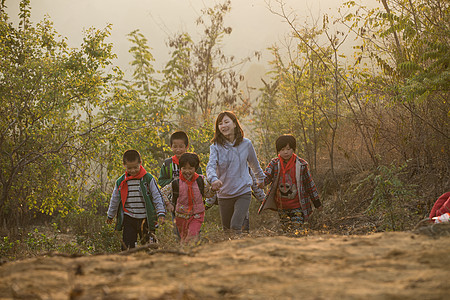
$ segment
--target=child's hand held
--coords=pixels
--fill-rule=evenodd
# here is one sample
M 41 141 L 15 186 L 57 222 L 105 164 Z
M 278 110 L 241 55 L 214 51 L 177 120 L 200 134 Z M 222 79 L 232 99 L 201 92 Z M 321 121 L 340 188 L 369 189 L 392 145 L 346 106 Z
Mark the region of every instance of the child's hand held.
M 167 203 L 166 206 L 168 212 L 173 212 L 174 211 L 174 207 L 171 203 Z

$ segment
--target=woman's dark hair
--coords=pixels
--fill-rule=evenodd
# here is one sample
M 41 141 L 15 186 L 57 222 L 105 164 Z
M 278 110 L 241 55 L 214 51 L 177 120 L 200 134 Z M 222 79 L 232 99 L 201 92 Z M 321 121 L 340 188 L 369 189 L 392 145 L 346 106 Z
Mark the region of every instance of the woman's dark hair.
M 184 143 L 187 148 L 189 145 L 189 140 L 187 134 L 183 131 L 177 131 L 173 133 L 172 134 L 170 137 L 170 146 L 172 146 L 173 142 L 173 140 L 177 139 L 179 140 L 183 140 Z
M 199 167 L 200 162 L 197 154 L 192 152 L 186 152 L 182 154 L 179 159 L 179 164 L 180 168 L 184 167 L 187 164 L 191 165 L 190 166 L 195 168 L 196 171 Z
M 141 157 L 138 151 L 130 149 L 130 150 L 125 151 L 123 155 L 123 164 L 124 164 L 128 162 L 132 162 L 139 161 L 137 162 L 141 163 Z
M 226 139 L 224 135 L 220 132 L 219 127 L 219 123 L 222 122 L 223 118 L 227 115 L 234 123 L 236 125 L 234 131 L 235 138 L 235 142 L 233 146 L 238 146 L 242 141 L 244 137 L 244 134 L 239 122 L 235 114 L 231 111 L 224 111 L 220 113 L 219 114 L 215 123 L 215 133 L 214 137 L 211 141 L 212 143 L 216 143 L 222 145 L 226 144 Z
M 289 134 L 285 134 L 278 137 L 276 141 L 276 147 L 277 153 L 281 151 L 280 150 L 288 145 L 295 151 L 296 149 L 296 140 L 293 136 Z

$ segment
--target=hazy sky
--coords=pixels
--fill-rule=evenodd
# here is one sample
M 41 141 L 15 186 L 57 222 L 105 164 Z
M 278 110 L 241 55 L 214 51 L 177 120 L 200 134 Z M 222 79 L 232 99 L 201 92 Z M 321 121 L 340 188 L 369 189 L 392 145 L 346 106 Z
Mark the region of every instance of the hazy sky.
M 195 26 L 195 21 L 204 7 L 212 7 L 218 1 L 206 0 L 31 0 L 32 11 L 31 16 L 34 23 L 43 19 L 44 15 L 48 15 L 53 22 L 57 32 L 68 38 L 68 42 L 71 47 L 78 47 L 81 43 L 83 35 L 83 30 L 90 27 L 103 28 L 109 23 L 113 24 L 112 33 L 110 41 L 114 43 L 114 51 L 118 56 L 117 64 L 125 71 L 129 71 L 131 56 L 128 52 L 130 45 L 125 35 L 138 28 L 149 41 L 149 45 L 156 60 L 154 64 L 156 69 L 161 69 L 168 59 L 168 48 L 165 43 L 170 35 L 183 31 L 188 31 L 195 39 L 195 33 L 202 28 Z M 228 15 L 225 23 L 233 28 L 232 34 L 225 39 L 225 52 L 238 58 L 247 56 L 255 51 L 263 51 L 263 60 L 269 59 L 268 54 L 265 49 L 282 39 L 290 30 L 288 25 L 279 17 L 269 12 L 267 2 L 277 7 L 276 0 L 232 0 L 232 10 Z M 284 0 L 287 9 L 295 12 L 300 22 L 311 20 L 311 14 L 315 18 L 324 13 L 333 13 L 345 1 L 341 0 Z M 17 22 L 18 0 L 6 0 L 10 19 Z

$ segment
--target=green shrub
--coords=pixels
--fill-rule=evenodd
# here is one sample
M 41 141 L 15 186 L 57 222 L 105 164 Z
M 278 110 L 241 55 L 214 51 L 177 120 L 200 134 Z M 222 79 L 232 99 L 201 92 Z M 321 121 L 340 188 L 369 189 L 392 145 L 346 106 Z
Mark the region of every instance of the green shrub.
M 411 201 L 416 197 L 414 189 L 414 185 L 405 183 L 401 179 L 401 175 L 405 173 L 404 170 L 407 166 L 407 162 L 399 167 L 394 164 L 387 166 L 380 166 L 372 173 L 360 182 L 356 190 L 360 189 L 364 186 L 369 185 L 373 190 L 371 203 L 364 212 L 371 215 L 380 215 L 385 230 L 392 231 L 404 230 L 406 226 L 411 220 L 413 216 L 416 212 L 408 209 L 411 205 Z
M 40 233 L 38 229 L 36 228 L 35 227 L 34 231 L 30 232 L 27 234 L 27 238 L 25 239 L 25 243 L 27 246 L 28 251 L 32 253 L 37 254 L 40 252 L 47 251 L 51 251 L 56 250 L 57 246 L 56 239 L 56 237 L 49 237 L 45 234 L 44 233 Z
M 101 215 L 97 215 L 93 212 L 84 210 L 84 211 L 70 213 L 68 216 L 60 220 L 61 228 L 67 232 L 75 235 L 76 245 L 80 246 L 82 252 L 91 253 L 107 253 L 116 252 L 120 250 L 121 241 L 118 233 L 115 233 L 114 226 L 106 223 L 106 216 Z M 74 250 L 71 246 L 67 246 L 70 251 Z
M 0 258 L 7 258 L 12 259 L 16 258 L 14 256 L 15 254 L 18 250 L 20 246 L 20 240 L 12 241 L 8 238 L 10 237 L 6 236 L 1 239 L 0 240 Z

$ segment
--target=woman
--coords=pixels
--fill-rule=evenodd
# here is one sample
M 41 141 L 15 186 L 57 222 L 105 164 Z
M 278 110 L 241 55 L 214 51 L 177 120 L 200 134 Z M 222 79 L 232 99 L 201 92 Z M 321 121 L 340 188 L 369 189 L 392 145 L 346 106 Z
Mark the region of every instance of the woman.
M 207 177 L 211 183 L 211 188 L 217 192 L 219 207 L 222 221 L 222 225 L 225 230 L 232 229 L 237 233 L 241 232 L 242 225 L 248 211 L 251 198 L 251 192 L 252 178 L 247 167 L 250 167 L 256 176 L 258 187 L 262 188 L 264 184 L 264 180 L 265 176 L 258 162 L 254 148 L 250 140 L 244 137 L 243 131 L 234 113 L 230 111 L 224 111 L 219 114 L 216 120 L 215 127 L 215 134 L 210 147 L 210 154 L 209 161 L 206 168 Z

